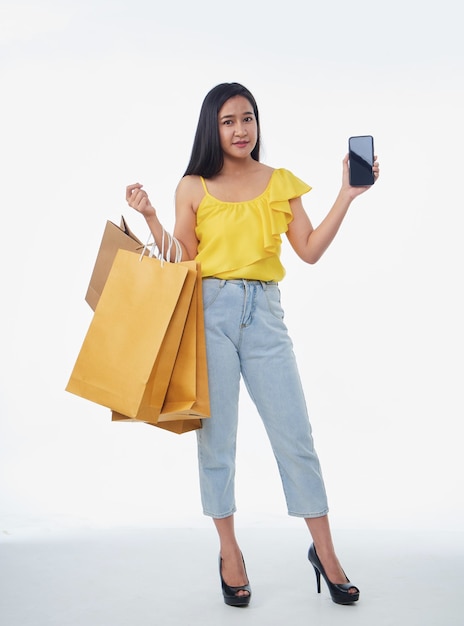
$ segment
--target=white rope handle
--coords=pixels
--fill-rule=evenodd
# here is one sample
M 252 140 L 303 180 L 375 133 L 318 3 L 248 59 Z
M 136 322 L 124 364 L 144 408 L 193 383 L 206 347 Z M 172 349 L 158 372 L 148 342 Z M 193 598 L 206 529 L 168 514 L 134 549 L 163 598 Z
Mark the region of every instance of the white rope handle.
M 175 246 L 175 251 L 174 262 L 177 263 L 182 261 L 182 249 L 179 241 L 162 227 L 162 234 L 161 249 L 157 246 L 156 241 L 150 242 L 152 235 L 150 231 L 148 239 L 143 249 L 139 260 L 141 261 L 147 249 L 150 248 L 148 256 L 152 257 L 156 256 L 161 262 L 162 267 L 165 261 L 170 262 L 172 247 Z M 167 238 L 167 249 L 165 255 L 165 235 Z M 158 254 L 154 253 L 158 250 Z

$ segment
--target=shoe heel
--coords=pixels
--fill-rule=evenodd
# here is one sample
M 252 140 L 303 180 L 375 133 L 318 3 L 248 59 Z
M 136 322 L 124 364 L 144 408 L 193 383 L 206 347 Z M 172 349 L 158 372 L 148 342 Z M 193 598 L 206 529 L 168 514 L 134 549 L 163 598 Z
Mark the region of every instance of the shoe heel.
M 313 565 L 316 577 L 317 591 L 317 593 L 321 593 L 321 575 L 319 570 Z

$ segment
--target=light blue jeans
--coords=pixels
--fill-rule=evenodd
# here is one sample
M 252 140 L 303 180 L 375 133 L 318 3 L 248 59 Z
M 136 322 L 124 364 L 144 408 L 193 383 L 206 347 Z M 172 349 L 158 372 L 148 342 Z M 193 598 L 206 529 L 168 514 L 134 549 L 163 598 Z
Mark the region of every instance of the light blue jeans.
M 203 420 L 203 427 L 197 431 L 200 485 L 204 514 L 217 518 L 226 518 L 236 511 L 234 488 L 236 445 L 240 380 L 241 375 L 262 419 L 274 452 L 282 482 L 289 515 L 301 517 L 320 517 L 328 512 L 327 499 L 319 462 L 314 446 L 305 400 L 291 341 L 284 323 L 278 284 L 249 280 L 226 280 L 207 278 L 203 280 L 203 292 L 211 413 L 211 418 Z

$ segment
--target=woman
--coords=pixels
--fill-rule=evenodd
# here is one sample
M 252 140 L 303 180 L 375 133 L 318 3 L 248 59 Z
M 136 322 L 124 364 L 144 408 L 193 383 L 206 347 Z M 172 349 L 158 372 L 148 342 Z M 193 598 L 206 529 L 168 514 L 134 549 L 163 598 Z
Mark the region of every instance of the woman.
M 342 185 L 333 206 L 317 229 L 313 227 L 303 207 L 301 196 L 311 188 L 286 169 L 273 169 L 259 161 L 260 133 L 258 109 L 253 95 L 238 82 L 216 85 L 206 96 L 202 106 L 189 165 L 176 190 L 176 219 L 174 235 L 180 244 L 184 260 L 195 259 L 201 264 L 211 410 L 211 416 L 197 433 L 201 493 L 204 513 L 213 518 L 220 540 L 219 568 L 224 601 L 232 606 L 246 606 L 250 603 L 251 592 L 242 555 L 234 532 L 234 478 L 239 386 L 241 375 L 264 423 L 279 467 L 289 514 L 304 518 L 313 539 L 308 556 L 316 572 L 317 587 L 320 592 L 320 575 L 324 577 L 334 602 L 348 604 L 359 600 L 359 589 L 349 582 L 336 556 L 329 527 L 327 498 L 317 455 L 314 448 L 306 406 L 290 338 L 284 325 L 278 285 L 285 272 L 280 260 L 281 234 L 285 233 L 296 254 L 307 263 L 316 263 L 334 238 L 353 200 L 370 187 L 350 187 L 348 155 L 343 160 Z M 143 215 L 160 249 L 164 230 L 141 184 L 127 186 L 126 197 L 129 205 Z M 379 167 L 376 161 L 372 169 L 376 180 L 379 175 Z

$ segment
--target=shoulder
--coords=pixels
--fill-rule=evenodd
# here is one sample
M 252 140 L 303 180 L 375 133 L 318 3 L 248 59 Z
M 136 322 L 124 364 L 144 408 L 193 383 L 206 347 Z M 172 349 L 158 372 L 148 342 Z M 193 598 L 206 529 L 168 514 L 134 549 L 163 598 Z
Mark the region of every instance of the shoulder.
M 270 180 L 276 170 L 276 168 L 270 166 L 257 161 L 256 166 L 255 173 L 262 178 Z
M 272 173 L 276 168 L 270 166 L 261 162 L 256 162 L 257 169 L 264 172 L 265 171 L 269 173 Z
M 287 178 L 293 179 L 291 178 L 296 178 L 295 174 L 290 170 L 286 168 L 282 167 L 278 167 L 274 169 L 276 176 Z
M 193 192 L 204 189 L 202 184 L 201 177 L 197 175 L 185 175 L 179 182 L 177 186 L 176 193 L 186 193 Z
M 194 175 L 186 175 L 179 182 L 176 189 L 176 203 L 183 205 L 189 205 L 192 210 L 196 211 L 201 201 L 205 194 L 204 186 L 200 176 Z

